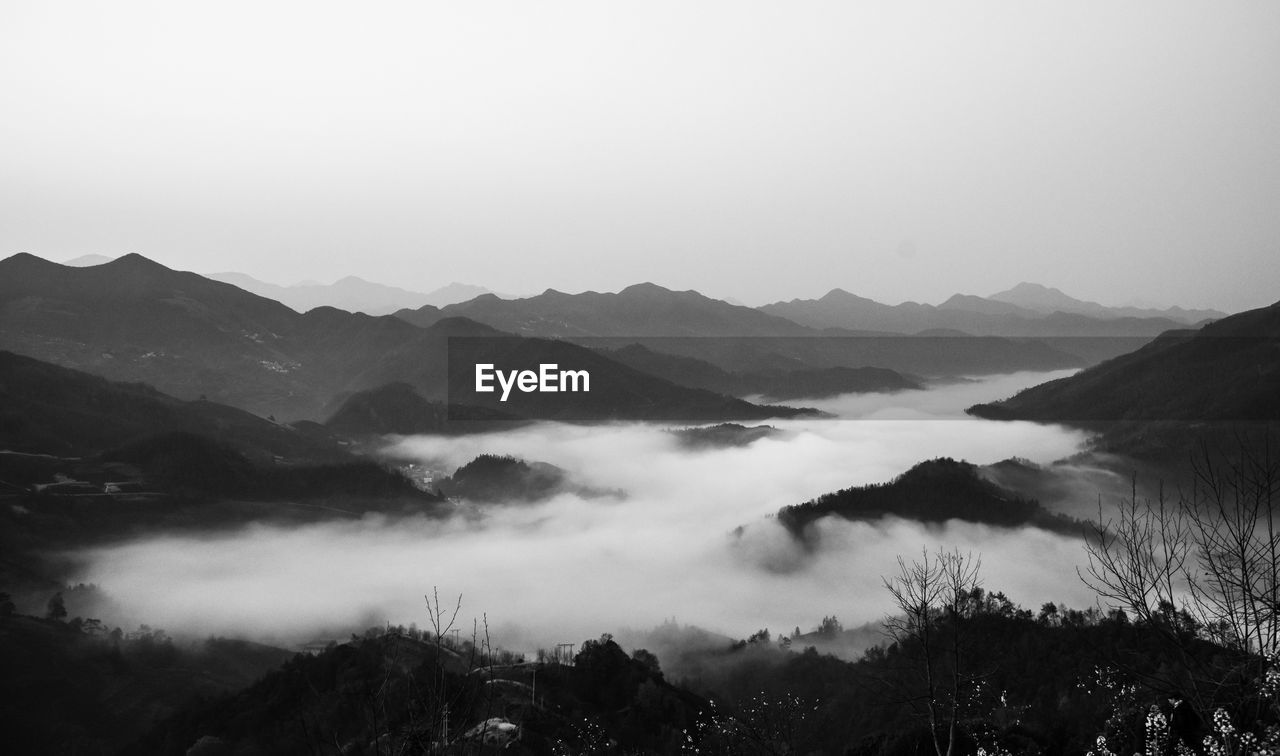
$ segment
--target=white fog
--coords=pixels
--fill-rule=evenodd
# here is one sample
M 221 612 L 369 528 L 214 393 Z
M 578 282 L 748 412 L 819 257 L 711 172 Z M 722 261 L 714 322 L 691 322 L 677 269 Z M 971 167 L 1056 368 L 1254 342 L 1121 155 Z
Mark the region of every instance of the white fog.
M 543 424 L 513 432 L 457 437 L 410 437 L 391 440 L 386 454 L 450 471 L 482 453 L 506 454 L 563 467 L 577 484 L 625 492 L 625 496 L 596 498 L 562 495 L 545 502 L 491 506 L 451 519 L 377 517 L 289 528 L 254 525 L 229 534 L 148 538 L 86 554 L 82 580 L 99 585 L 125 620 L 146 622 L 177 634 L 244 636 L 291 643 L 383 623 L 428 625 L 423 595 L 437 587 L 447 604 L 462 595 L 464 627 L 486 614 L 494 644 L 524 651 L 674 620 L 741 638 L 764 627 L 775 632 L 814 628 L 825 615 L 837 615 L 846 627 L 882 618 L 891 608 L 880 578 L 895 570 L 895 557 L 941 546 L 981 554 L 984 585 L 1032 608 L 1049 599 L 1085 608 L 1095 600 L 1074 573 L 1084 554 L 1080 541 L 1033 529 L 1007 530 L 954 522 L 939 528 L 894 519 L 875 523 L 822 521 L 822 548 L 808 555 L 769 517 L 782 507 L 849 486 L 888 481 L 924 459 L 947 456 L 985 465 L 1016 455 L 1043 464 L 1075 454 L 1086 437 L 1077 431 L 1025 423 L 995 423 L 963 417 L 962 408 L 1060 375 L 1018 374 L 893 395 L 858 396 L 805 404 L 839 414 L 841 418 L 774 422 L 783 433 L 740 448 L 688 451 L 661 425 L 578 426 Z M 1098 492 L 1083 489 L 1080 494 L 1091 502 Z

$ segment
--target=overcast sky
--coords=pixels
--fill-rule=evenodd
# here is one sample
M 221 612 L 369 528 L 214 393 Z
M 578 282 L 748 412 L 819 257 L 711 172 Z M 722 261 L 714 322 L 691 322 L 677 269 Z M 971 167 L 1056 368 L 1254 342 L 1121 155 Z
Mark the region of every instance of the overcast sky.
M 1239 310 L 1280 300 L 1280 2 L 753 2 L 742 0 L 374 2 L 76 2 L 8 0 L 0 4 L 0 255 L 27 251 L 52 259 L 138 252 L 170 266 L 204 272 L 235 270 L 278 284 L 354 275 L 424 291 L 460 280 L 507 292 L 613 290 L 643 280 L 755 303 L 823 294 L 835 286 L 884 301 L 940 301 L 953 292 L 988 294 L 1029 279 L 1112 305 L 1138 301 Z

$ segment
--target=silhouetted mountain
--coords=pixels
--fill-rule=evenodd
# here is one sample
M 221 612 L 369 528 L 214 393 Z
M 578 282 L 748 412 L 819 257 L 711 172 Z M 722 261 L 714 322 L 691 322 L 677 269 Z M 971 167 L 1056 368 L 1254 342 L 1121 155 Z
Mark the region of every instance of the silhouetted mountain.
M 372 315 L 388 315 L 405 308 L 437 307 L 464 301 L 489 292 L 482 287 L 452 283 L 428 293 L 424 293 L 373 282 L 354 276 L 345 277 L 331 284 L 299 284 L 283 286 L 263 282 L 242 273 L 224 272 L 207 275 L 210 279 L 232 284 L 247 291 L 278 301 L 299 312 L 305 312 L 317 307 L 328 306 L 353 312 L 361 312 Z
M 1130 307 L 1108 307 L 1095 302 L 1076 299 L 1055 288 L 1034 283 L 1022 282 L 1012 288 L 989 296 L 988 300 L 1016 305 L 1027 310 L 1047 314 L 1055 312 L 1073 313 L 1103 318 L 1128 317 L 1145 318 L 1167 318 L 1189 325 L 1198 324 L 1202 321 L 1226 317 L 1226 313 L 1209 309 L 1188 309 L 1173 307 L 1163 309 Z
M 969 413 L 991 419 L 1021 419 L 1048 422 L 1133 421 L 1227 421 L 1280 420 L 1280 303 L 1234 315 L 1194 330 L 1171 331 L 1138 350 L 1095 366 L 1076 375 L 1036 386 L 1005 400 L 971 407 Z
M 1080 522 L 1048 512 L 1036 502 L 1023 498 L 983 477 L 977 467 L 969 463 L 948 458 L 940 458 L 920 463 L 888 483 L 850 488 L 823 495 L 807 503 L 785 507 L 778 514 L 778 519 L 794 536 L 812 539 L 815 535 L 805 527 L 822 517 L 833 516 L 851 520 L 873 520 L 889 516 L 929 523 L 939 523 L 954 519 L 1003 527 L 1032 526 L 1068 535 L 1081 536 L 1084 531 Z
M 510 333 L 543 337 L 642 336 L 787 336 L 812 335 L 811 330 L 780 318 L 770 316 L 748 307 L 734 305 L 704 296 L 695 291 L 675 292 L 649 282 L 628 287 L 617 293 L 596 293 L 567 294 L 550 289 L 535 297 L 505 300 L 489 294 L 442 308 L 438 314 L 429 310 L 423 313 L 397 312 L 397 316 L 421 326 L 429 325 L 440 317 L 462 316 Z

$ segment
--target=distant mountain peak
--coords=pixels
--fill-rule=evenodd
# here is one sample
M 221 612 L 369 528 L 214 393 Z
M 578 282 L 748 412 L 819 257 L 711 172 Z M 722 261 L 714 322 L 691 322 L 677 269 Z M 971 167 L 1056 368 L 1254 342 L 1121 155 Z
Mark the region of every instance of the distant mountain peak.
M 817 301 L 829 303 L 847 303 L 851 302 L 864 303 L 875 303 L 875 301 L 868 298 L 857 295 L 841 288 L 834 288 Z
M 620 294 L 630 295 L 643 294 L 671 294 L 676 292 L 651 282 L 641 282 L 626 287 L 618 292 Z
M 115 258 L 99 254 L 85 254 L 62 262 L 63 265 L 71 267 L 90 267 L 105 264 L 110 262 Z
M 1041 293 L 1054 294 L 1066 296 L 1060 289 L 1033 282 L 1024 282 L 1019 283 L 1007 291 L 1012 292 L 1018 292 Z

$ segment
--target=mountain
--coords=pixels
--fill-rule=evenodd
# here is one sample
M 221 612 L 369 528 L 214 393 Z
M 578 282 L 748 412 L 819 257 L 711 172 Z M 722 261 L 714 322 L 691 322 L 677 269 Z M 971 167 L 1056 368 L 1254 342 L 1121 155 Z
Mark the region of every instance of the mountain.
M 1095 302 L 1076 299 L 1055 288 L 1034 283 L 1022 282 L 1007 290 L 990 295 L 987 299 L 1017 306 L 1028 310 L 1045 314 L 1056 312 L 1074 313 L 1103 318 L 1127 317 L 1146 318 L 1167 318 L 1189 325 L 1225 317 L 1226 313 L 1209 309 L 1185 309 L 1177 306 L 1163 309 L 1130 307 L 1108 307 Z
M 428 293 L 423 293 L 372 282 L 353 276 L 344 277 L 332 284 L 304 284 L 281 286 L 260 281 L 242 273 L 225 272 L 207 275 L 211 279 L 232 284 L 247 291 L 278 301 L 299 312 L 325 306 L 373 315 L 387 315 L 404 308 L 437 307 L 467 300 L 489 292 L 481 287 L 457 283 L 452 283 Z
M 790 336 L 811 335 L 811 330 L 784 319 L 768 315 L 748 307 L 729 304 L 692 291 L 675 292 L 648 282 L 631 286 L 616 293 L 585 292 L 580 294 L 568 294 L 549 289 L 538 296 L 507 300 L 491 295 L 483 295 L 468 301 L 425 312 L 402 311 L 395 314 L 422 327 L 444 317 L 462 316 L 514 334 L 553 337 L 653 336 L 658 337 L 723 336 Z
M 301 315 L 279 302 L 188 272 L 174 271 L 138 255 L 128 255 L 95 267 L 72 268 L 20 253 L 0 262 L 0 347 L 116 380 L 146 382 L 179 399 L 203 398 L 286 419 L 315 417 L 336 393 L 367 387 L 351 383 L 369 364 L 417 335 L 420 330 L 396 318 L 354 314 L 323 306 Z
M 1171 331 L 1136 351 L 1102 363 L 1073 376 L 1032 387 L 1006 400 L 971 407 L 969 413 L 985 418 L 1034 420 L 1044 422 L 1136 421 L 1280 421 L 1280 302 L 1271 306 L 1229 316 L 1195 330 Z

